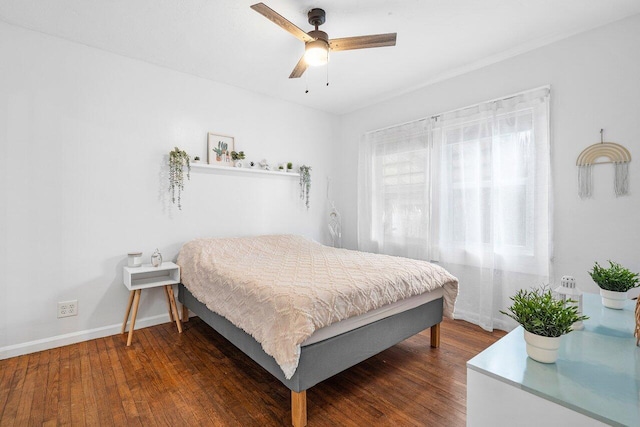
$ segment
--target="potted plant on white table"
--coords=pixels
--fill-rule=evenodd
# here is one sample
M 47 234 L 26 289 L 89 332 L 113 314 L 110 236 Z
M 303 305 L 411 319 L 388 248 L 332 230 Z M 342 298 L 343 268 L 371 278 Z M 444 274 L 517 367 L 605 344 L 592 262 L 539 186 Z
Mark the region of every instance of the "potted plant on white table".
M 606 307 L 614 309 L 622 309 L 627 299 L 627 291 L 639 285 L 638 273 L 634 273 L 616 262 L 609 261 L 610 268 L 601 267 L 596 261 L 593 269 L 589 273 L 594 281 L 600 288 L 600 293 L 602 300 L 602 304 Z
M 588 317 L 579 315 L 577 306 L 570 305 L 570 300 L 563 301 L 554 299 L 551 290 L 546 288 L 539 288 L 530 290 L 519 290 L 511 299 L 514 303 L 508 308 L 509 312 L 499 311 L 512 318 L 524 328 L 524 337 L 528 356 L 534 360 L 544 363 L 556 363 L 560 341 L 562 336 L 572 331 L 572 325 L 576 322 L 588 319 Z

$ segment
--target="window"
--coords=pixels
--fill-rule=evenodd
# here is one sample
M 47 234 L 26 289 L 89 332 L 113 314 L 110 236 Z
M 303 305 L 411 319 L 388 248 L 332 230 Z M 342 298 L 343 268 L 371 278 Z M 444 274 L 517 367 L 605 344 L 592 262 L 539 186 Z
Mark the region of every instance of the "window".
M 430 228 L 430 153 L 428 145 L 426 120 L 412 123 L 379 131 L 366 135 L 360 147 L 360 182 L 367 188 L 359 193 L 359 247 L 363 250 L 422 259 L 428 259 Z
M 360 250 L 438 261 L 459 279 L 460 292 L 456 305 L 456 318 L 469 320 L 491 331 L 495 322 L 502 328 L 508 327 L 499 311 L 509 306 L 509 296 L 521 289 L 548 282 L 551 253 L 550 196 L 549 88 L 541 88 L 496 101 L 492 101 L 434 117 L 366 134 L 360 146 L 358 181 L 358 245 Z
M 534 255 L 533 223 L 535 173 L 530 163 L 536 154 L 532 136 L 533 128 L 532 111 L 521 111 L 496 117 L 495 123 L 480 123 L 476 120 L 445 128 L 443 132 L 443 148 L 442 175 L 443 186 L 450 189 L 449 201 L 443 196 L 445 210 L 442 215 L 451 219 L 443 228 L 441 238 L 443 244 L 451 246 L 470 245 L 482 246 L 493 245 L 498 252 Z

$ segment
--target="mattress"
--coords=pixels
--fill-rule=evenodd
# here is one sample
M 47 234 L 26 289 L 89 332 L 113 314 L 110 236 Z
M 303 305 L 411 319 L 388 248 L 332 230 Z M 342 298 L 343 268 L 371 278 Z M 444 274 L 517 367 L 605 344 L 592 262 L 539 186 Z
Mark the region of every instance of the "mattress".
M 327 247 L 299 236 L 280 235 L 236 238 L 197 239 L 187 243 L 181 248 L 177 262 L 181 269 L 181 281 L 194 296 L 212 311 L 223 316 L 258 341 L 266 353 L 273 357 L 281 367 L 287 379 L 292 377 L 298 364 L 301 347 L 315 332 L 348 319 L 365 316 L 352 322 L 366 322 L 367 313 L 380 309 L 378 314 L 383 316 L 393 303 L 440 289 L 445 317 L 452 315 L 458 288 L 457 279 L 441 267 L 424 261 Z M 321 333 L 334 334 L 330 329 Z
M 441 287 L 430 292 L 418 295 L 386 305 L 363 314 L 343 320 L 317 330 L 306 340 L 301 345 L 302 347 L 310 345 L 333 337 L 389 317 L 412 309 L 429 302 L 442 297 L 444 292 Z

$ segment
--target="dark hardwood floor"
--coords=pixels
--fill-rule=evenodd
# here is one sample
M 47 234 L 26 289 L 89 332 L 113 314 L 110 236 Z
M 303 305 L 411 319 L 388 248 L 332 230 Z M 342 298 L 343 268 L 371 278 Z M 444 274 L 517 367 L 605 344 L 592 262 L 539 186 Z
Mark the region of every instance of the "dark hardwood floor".
M 178 334 L 174 324 L 169 323 L 135 331 L 132 347 L 126 347 L 126 335 L 117 335 L 0 361 L 0 426 L 70 425 L 107 426 L 113 425 L 168 426 L 287 426 L 291 423 L 289 390 L 199 319 L 193 317 L 184 327 L 184 334 Z M 429 329 L 311 388 L 307 393 L 309 426 L 464 426 L 466 413 L 466 361 L 503 336 L 504 332 L 489 333 L 467 322 L 446 320 L 442 325 L 440 349 L 430 348 Z

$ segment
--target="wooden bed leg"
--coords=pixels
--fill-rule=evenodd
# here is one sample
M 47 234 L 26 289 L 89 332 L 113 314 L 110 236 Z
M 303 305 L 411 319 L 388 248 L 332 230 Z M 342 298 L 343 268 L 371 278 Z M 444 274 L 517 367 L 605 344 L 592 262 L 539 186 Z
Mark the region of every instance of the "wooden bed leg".
M 291 403 L 292 419 L 292 423 L 294 427 L 303 427 L 307 425 L 307 411 L 306 390 L 299 392 L 291 391 Z
M 440 323 L 437 324 L 431 327 L 430 337 L 431 339 L 431 347 L 436 348 L 440 347 Z
M 188 322 L 189 318 L 189 310 L 187 306 L 183 304 L 182 305 L 182 321 L 183 323 Z

